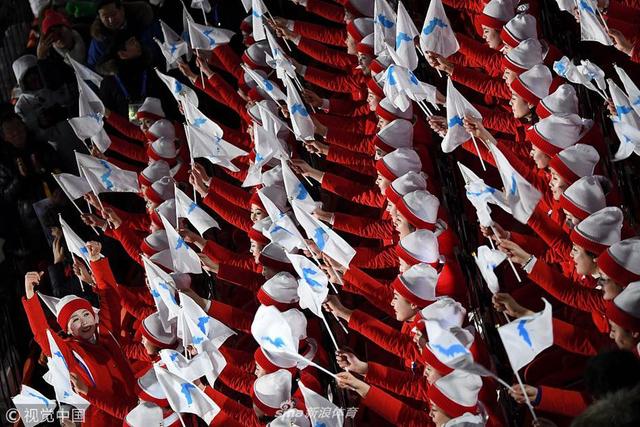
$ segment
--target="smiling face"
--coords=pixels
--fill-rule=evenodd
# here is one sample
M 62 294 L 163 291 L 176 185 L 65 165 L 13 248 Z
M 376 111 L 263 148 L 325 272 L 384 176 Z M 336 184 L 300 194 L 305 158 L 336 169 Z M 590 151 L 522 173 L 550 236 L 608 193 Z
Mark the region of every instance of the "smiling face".
M 377 107 L 380 100 L 380 98 L 370 90 L 368 90 L 367 102 L 369 107 L 369 110 L 373 112 L 374 111 L 375 111 Z
M 513 116 L 518 119 L 523 118 L 529 115 L 531 111 L 531 105 L 527 103 L 525 99 L 513 91 L 512 90 L 512 95 L 509 103 L 512 109 Z
M 446 415 L 433 401 L 430 401 L 430 409 L 429 414 L 432 420 L 436 427 L 440 427 L 447 423 L 451 418 Z
M 568 187 L 569 185 L 553 168 L 549 168 L 551 178 L 549 184 L 554 200 L 559 201 L 560 197 Z
M 533 144 L 529 154 L 534 161 L 538 169 L 544 169 L 548 167 L 551 157 L 546 154 L 534 145 Z
M 143 132 L 147 132 L 150 127 L 155 123 L 155 121 L 148 118 L 144 118 L 141 120 L 140 129 Z
M 571 256 L 575 264 L 575 268 L 576 272 L 580 275 L 589 276 L 597 273 L 597 265 L 595 262 L 595 258 L 590 255 L 585 249 L 573 243 L 571 251 Z
M 483 32 L 482 37 L 491 49 L 497 50 L 503 45 L 502 40 L 500 36 L 500 32 L 498 30 L 482 25 L 482 30 Z
M 609 338 L 613 339 L 617 347 L 622 350 L 633 351 L 636 347 L 640 339 L 640 333 L 636 332 L 631 332 L 621 327 L 615 323 L 609 319 L 610 328 Z
M 356 55 L 357 53 L 357 43 L 355 39 L 350 35 L 352 34 L 347 33 L 347 38 L 346 36 L 345 42 L 347 49 L 347 53 L 351 55 Z
M 410 224 L 406 217 L 401 213 L 396 210 L 395 218 L 394 221 L 394 225 L 399 234 L 400 238 L 402 238 L 406 236 L 417 229 L 414 226 Z
M 391 304 L 394 310 L 396 317 L 397 321 L 407 321 L 413 318 L 417 311 L 417 307 L 409 302 L 408 300 L 398 293 L 399 292 L 394 291 L 394 295 Z
M 428 383 L 431 385 L 436 381 L 442 377 L 442 375 L 435 369 L 430 365 L 429 364 L 425 364 L 424 368 L 424 372 L 423 374 L 426 378 Z
M 94 336 L 97 326 L 95 317 L 93 313 L 86 309 L 81 309 L 74 312 L 69 319 L 67 328 L 67 332 L 74 337 L 79 339 L 88 340 Z
M 250 218 L 253 223 L 255 223 L 259 221 L 267 216 L 267 214 L 260 206 L 253 204 L 251 204 L 250 211 Z
M 616 282 L 605 274 L 599 268 L 597 269 L 598 275 L 598 285 L 602 288 L 603 294 L 602 298 L 606 301 L 610 301 L 614 299 L 618 295 L 622 292 L 623 288 Z
M 125 19 L 125 15 L 124 8 L 116 6 L 115 2 L 104 6 L 98 11 L 98 15 L 101 22 L 105 27 L 111 30 L 116 30 L 120 28 L 124 25 Z

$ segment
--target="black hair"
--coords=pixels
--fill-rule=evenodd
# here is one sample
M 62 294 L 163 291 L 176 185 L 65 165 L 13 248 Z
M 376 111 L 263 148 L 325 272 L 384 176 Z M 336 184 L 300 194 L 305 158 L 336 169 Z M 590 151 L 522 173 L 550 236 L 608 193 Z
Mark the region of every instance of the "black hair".
M 590 406 L 572 422 L 571 427 L 636 427 L 640 425 L 640 387 L 635 387 L 631 389 L 623 389 L 605 396 Z
M 640 384 L 640 362 L 631 352 L 623 350 L 612 350 L 600 354 L 590 359 L 587 364 L 584 376 L 585 386 L 588 393 L 595 399 L 600 399 L 605 395 L 619 390 L 633 387 Z
M 98 0 L 97 4 L 96 5 L 96 10 L 98 11 L 104 7 L 111 4 L 116 4 L 114 5 L 118 8 L 122 8 L 122 4 L 121 0 Z

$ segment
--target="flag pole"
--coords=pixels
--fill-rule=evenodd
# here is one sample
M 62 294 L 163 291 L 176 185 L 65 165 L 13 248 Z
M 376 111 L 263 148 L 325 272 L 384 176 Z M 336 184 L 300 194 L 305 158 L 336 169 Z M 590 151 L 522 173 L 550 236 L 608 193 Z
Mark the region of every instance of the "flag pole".
M 487 170 L 483 159 L 479 149 L 479 147 L 476 140 L 474 135 L 470 133 L 473 144 L 478 155 L 483 171 L 485 171 Z
M 507 259 L 519 283 L 523 283 L 520 276 L 515 267 L 515 266 L 512 261 L 508 256 Z M 499 238 L 494 226 L 495 225 L 491 225 L 490 227 L 495 235 L 498 242 L 500 244 L 502 240 Z
M 512 367 L 513 371 L 524 396 L 526 404 L 535 422 L 539 421 L 533 407 L 524 387 L 524 385 L 517 370 Z
M 337 350 L 339 349 L 339 346 L 335 337 L 326 318 L 322 312 L 323 311 L 320 311 L 321 317 L 327 330 L 332 342 Z
M 337 375 L 334 373 L 314 362 L 297 353 L 289 352 L 285 352 L 290 355 L 299 360 L 303 361 L 311 366 L 312 366 L 336 379 L 337 379 Z

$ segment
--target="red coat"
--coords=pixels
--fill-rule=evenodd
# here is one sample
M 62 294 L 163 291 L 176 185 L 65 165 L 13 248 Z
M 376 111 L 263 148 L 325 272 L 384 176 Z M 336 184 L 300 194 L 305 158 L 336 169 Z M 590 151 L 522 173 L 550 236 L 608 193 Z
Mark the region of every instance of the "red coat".
M 353 202 L 367 206 L 382 208 L 386 200 L 377 187 L 370 187 L 356 183 L 351 180 L 329 173 L 325 173 L 321 185 L 323 189 L 333 193 Z
M 430 427 L 435 426 L 430 417 L 427 408 L 420 410 L 415 409 L 375 386 L 371 386 L 369 391 L 365 397 L 361 401 L 361 403 L 380 415 L 392 424 L 401 427 Z
M 340 47 L 344 47 L 347 34 L 346 30 L 308 22 L 300 21 L 294 21 L 293 30 L 295 33 L 299 34 L 303 37 L 327 44 Z
M 309 12 L 334 22 L 338 23 L 343 24 L 345 19 L 345 11 L 343 7 L 332 2 L 328 2 L 321 0 L 307 0 L 307 4 L 306 9 Z
M 251 325 L 253 321 L 254 314 L 224 303 L 218 301 L 212 300 L 208 310 L 207 309 L 207 314 L 234 329 L 247 333 L 251 333 Z
M 233 204 L 220 195 L 213 193 L 209 193 L 203 200 L 204 204 L 210 208 L 228 223 L 247 233 L 252 228 L 253 224 L 250 219 L 250 214 L 249 210 L 243 209 Z
M 538 387 L 539 393 L 541 393 L 540 400 L 536 408 L 542 411 L 563 415 L 571 417 L 576 417 L 582 413 L 589 405 L 591 401 L 583 392 L 568 390 L 547 386 Z
M 323 44 L 303 37 L 297 45 L 298 49 L 307 55 L 316 60 L 331 67 L 348 72 L 358 65 L 357 57 L 349 54 L 343 49 L 336 49 L 330 48 Z

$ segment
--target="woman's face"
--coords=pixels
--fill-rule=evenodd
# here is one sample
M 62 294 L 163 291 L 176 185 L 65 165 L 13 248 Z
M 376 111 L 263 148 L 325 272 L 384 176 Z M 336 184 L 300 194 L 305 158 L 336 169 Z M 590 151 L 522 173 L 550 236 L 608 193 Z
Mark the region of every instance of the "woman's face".
M 67 331 L 69 334 L 78 339 L 87 340 L 91 339 L 94 335 L 96 330 L 96 320 L 94 314 L 86 309 L 81 309 L 74 312 L 69 319 Z
M 27 134 L 25 124 L 17 117 L 6 121 L 2 123 L 2 138 L 7 142 L 17 148 L 23 148 L 26 144 L 27 138 Z
M 436 427 L 440 427 L 447 423 L 451 418 L 446 415 L 433 401 L 430 401 L 430 409 L 429 414 Z
M 377 147 L 375 149 L 374 160 L 376 161 L 380 159 L 389 153 L 387 153 L 381 149 Z
M 581 220 L 573 215 L 573 214 L 564 209 L 563 210 L 563 211 L 565 215 L 565 223 L 569 229 L 573 229 Z
M 253 240 L 250 240 L 250 252 L 254 258 L 255 263 L 256 262 L 257 264 L 259 260 L 259 256 L 263 247 L 261 244 Z
M 264 212 L 262 208 L 256 205 L 252 204 L 250 208 L 250 218 L 253 223 L 255 223 L 264 218 L 268 215 Z
M 482 25 L 483 32 L 482 37 L 486 42 L 491 49 L 498 50 L 501 46 L 503 44 L 500 36 L 500 32 L 498 30 Z
M 397 321 L 407 321 L 414 317 L 416 313 L 417 308 L 410 303 L 405 298 L 395 291 L 391 304 L 394 310 L 396 317 Z
M 402 213 L 396 211 L 394 222 L 395 227 L 399 234 L 401 239 L 402 238 L 414 231 L 416 227 L 413 227 Z
M 389 200 L 387 200 L 387 206 L 386 208 L 389 213 L 393 223 L 395 223 L 397 216 L 397 210 L 396 205 Z
M 360 67 L 364 75 L 368 76 L 371 74 L 370 69 L 370 64 L 372 60 L 371 56 L 358 52 L 357 55 L 358 60 L 358 64 Z
M 551 158 L 545 153 L 539 149 L 533 144 L 530 153 L 530 155 L 534 161 L 538 169 L 544 169 L 548 167 L 549 162 Z
M 598 268 L 598 283 L 601 287 L 603 292 L 603 299 L 606 301 L 610 301 L 614 299 L 618 295 L 622 292 L 623 288 L 616 282 L 605 274 Z
M 347 33 L 347 38 L 346 36 L 345 42 L 347 49 L 347 53 L 351 55 L 356 55 L 357 53 L 357 43 L 355 39 L 350 35 L 352 34 Z
M 255 365 L 255 369 L 254 373 L 257 378 L 259 378 L 267 374 L 266 370 L 264 370 L 256 361 Z
M 145 349 L 148 355 L 152 356 L 157 354 L 159 350 L 159 348 L 148 340 L 145 336 L 141 336 L 141 342 Z
M 391 122 L 379 116 L 378 117 L 377 129 L 379 130 L 383 128 Z
M 549 168 L 551 178 L 549 184 L 554 200 L 558 201 L 563 193 L 568 188 L 569 184 L 553 169 Z
M 401 258 L 399 258 L 399 272 L 402 273 L 403 273 L 408 270 L 411 266 L 405 261 Z
M 374 111 L 375 111 L 377 107 L 380 100 L 380 98 L 370 90 L 368 90 L 367 102 L 369 107 L 369 110 L 373 112 Z
M 594 260 L 585 250 L 585 249 L 575 244 L 573 244 L 571 252 L 571 256 L 575 264 L 575 270 L 579 275 L 590 276 L 597 273 L 597 265 Z
M 639 338 L 640 334 L 636 332 L 630 332 L 624 329 L 609 319 L 610 329 L 610 338 L 613 339 L 619 349 L 624 350 L 630 351 L 634 351 L 638 343 Z
M 530 105 L 521 96 L 516 93 L 512 91 L 512 95 L 509 103 L 512 108 L 512 113 L 515 118 L 520 119 L 525 117 L 530 114 Z
M 442 377 L 442 375 L 435 369 L 430 365 L 429 364 L 425 364 L 424 372 L 424 376 L 426 377 L 428 383 L 431 385 L 436 381 Z
M 147 118 L 145 118 L 141 120 L 140 129 L 143 132 L 147 132 L 150 127 L 156 122 L 152 120 Z
M 262 276 L 266 279 L 264 280 L 268 280 L 275 276 L 278 272 L 275 270 L 271 268 L 264 265 L 263 264 L 262 272 Z
M 383 194 L 384 194 L 388 186 L 390 185 L 391 181 L 386 178 L 380 174 L 378 173 L 377 177 L 375 182 L 379 189 L 382 195 Z

